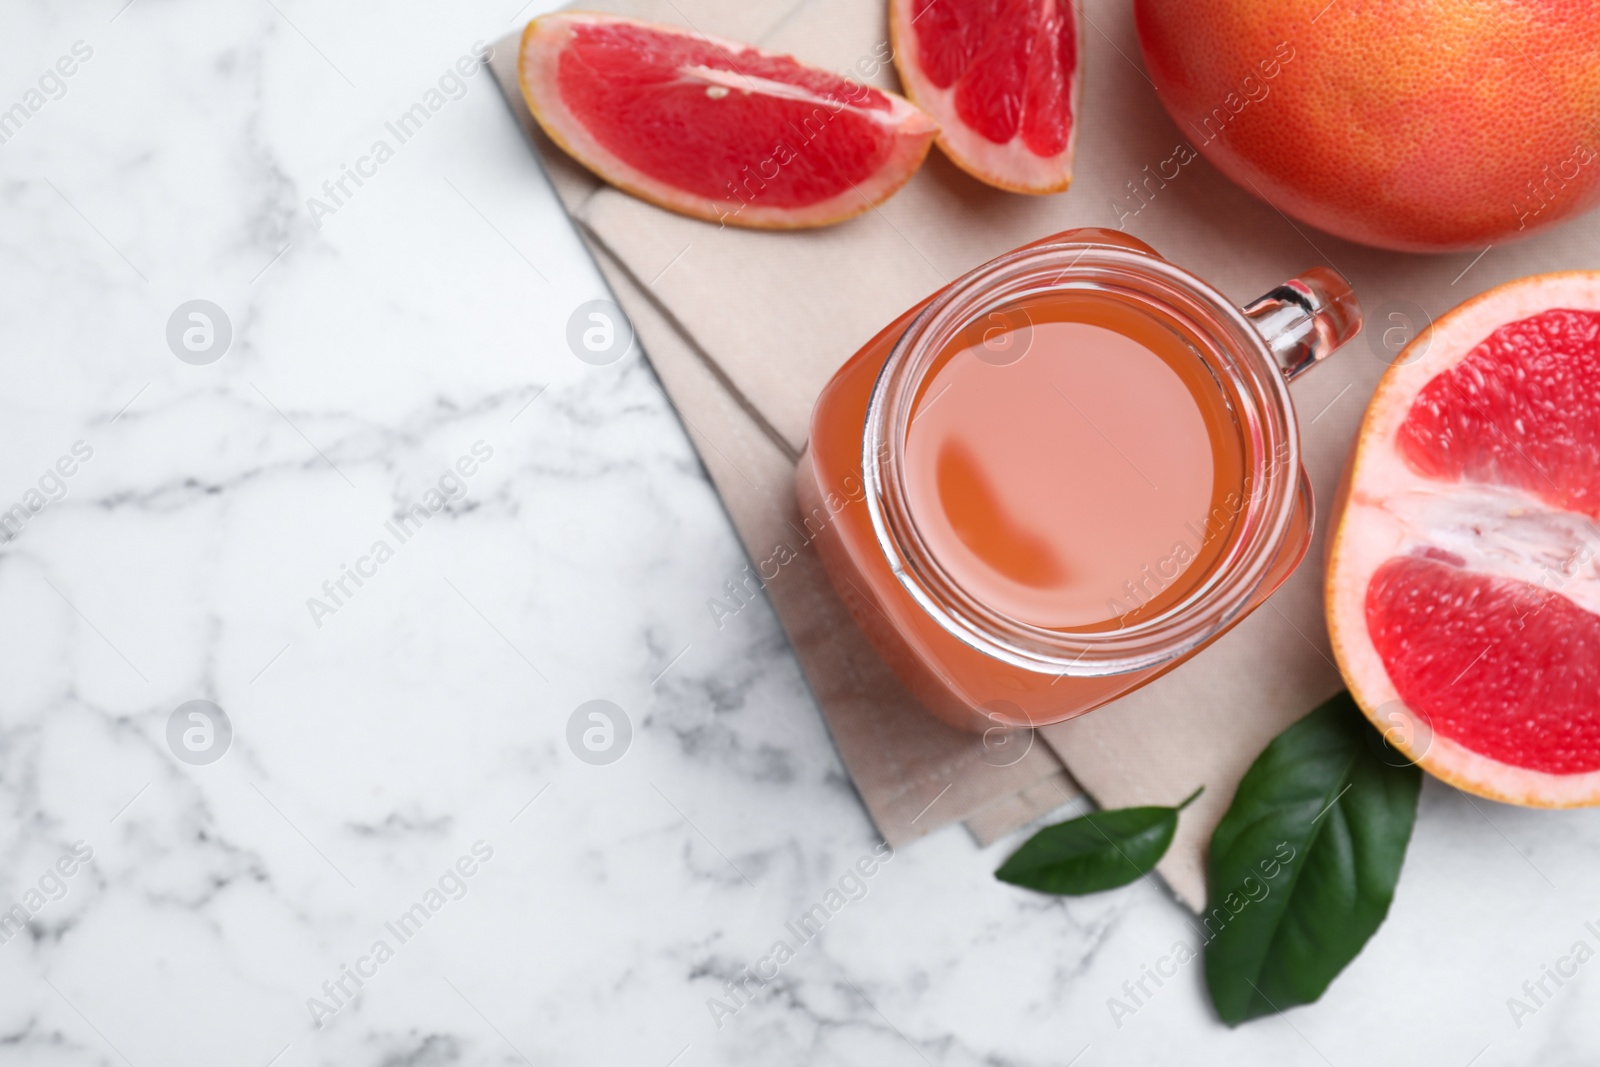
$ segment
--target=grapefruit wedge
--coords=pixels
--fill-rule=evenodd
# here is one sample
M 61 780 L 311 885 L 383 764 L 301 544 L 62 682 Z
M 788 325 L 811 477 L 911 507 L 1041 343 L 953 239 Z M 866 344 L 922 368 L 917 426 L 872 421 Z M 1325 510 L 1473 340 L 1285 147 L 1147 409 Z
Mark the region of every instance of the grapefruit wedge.
M 1528 277 L 1491 290 L 1448 313 L 1409 346 L 1381 380 L 1363 423 L 1336 509 L 1327 576 L 1327 611 L 1334 651 L 1354 697 L 1393 744 L 1434 775 L 1466 791 L 1500 801 L 1544 808 L 1600 804 L 1600 279 L 1600 271 Z
M 937 127 L 931 118 L 906 100 L 781 55 L 683 29 L 601 14 L 562 12 L 533 19 L 523 34 L 519 58 L 519 82 L 530 110 L 551 140 L 605 181 L 643 199 L 682 214 L 744 227 L 783 229 L 829 225 L 862 213 L 894 193 L 921 165 Z
M 1070 186 L 1082 71 L 1082 38 L 1074 0 L 890 0 L 890 27 L 896 67 L 909 96 L 940 123 L 939 144 L 952 161 L 981 181 L 1008 191 L 1036 194 L 1060 192 Z

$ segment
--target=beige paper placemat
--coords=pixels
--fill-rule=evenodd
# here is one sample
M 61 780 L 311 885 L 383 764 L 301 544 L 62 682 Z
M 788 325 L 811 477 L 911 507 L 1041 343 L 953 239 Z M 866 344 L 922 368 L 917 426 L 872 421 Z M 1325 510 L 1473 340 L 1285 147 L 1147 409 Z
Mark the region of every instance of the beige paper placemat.
M 594 199 L 611 191 L 547 140 L 524 107 L 515 79 L 516 35 L 499 42 L 490 63 L 513 110 L 533 140 L 549 177 L 634 327 L 652 365 L 685 424 L 752 560 L 770 559 L 781 545 L 794 548 L 795 556 L 765 590 L 796 651 L 845 765 L 880 831 L 896 847 L 970 815 L 969 829 L 982 845 L 1081 794 L 1050 747 L 1032 743 L 1021 755 L 952 729 L 927 716 L 861 638 L 842 603 L 835 597 L 813 551 L 807 550 L 794 492 L 794 462 L 805 439 L 787 440 L 755 402 L 740 391 L 641 275 L 591 229 L 587 210 Z
M 811 405 L 832 372 L 884 324 L 934 289 L 998 254 L 1059 230 L 1088 225 L 1121 227 L 1243 303 L 1312 265 L 1331 264 L 1351 279 L 1378 334 L 1417 326 L 1418 311 L 1437 314 L 1492 284 L 1526 273 L 1591 266 L 1600 226 L 1594 216 L 1529 242 L 1476 254 L 1420 258 L 1361 248 L 1302 227 L 1227 182 L 1200 158 L 1181 164 L 1191 143 L 1162 110 L 1141 66 L 1130 6 L 1122 0 L 1086 0 L 1087 60 L 1075 185 L 1065 194 L 1034 199 L 991 190 L 954 168 L 936 149 L 917 176 L 883 206 L 840 226 L 795 233 L 756 233 L 678 217 L 599 184 L 528 126 L 558 192 L 613 283 L 754 559 L 765 558 L 793 524 L 795 504 L 783 470 L 803 447 Z M 1176 802 L 1202 783 L 1208 790 L 1185 815 L 1160 872 L 1184 902 L 1204 904 L 1204 846 L 1246 767 L 1274 735 L 1340 686 L 1322 623 L 1321 591 L 1322 516 L 1307 564 L 1262 608 L 1206 652 L 1160 680 L 1091 715 L 1040 732 L 1074 778 L 1104 807 Z M 1056 806 L 1060 765 L 1038 745 L 1010 768 L 920 713 L 853 634 L 812 557 L 768 589 L 864 800 L 886 837 L 903 840 L 961 817 L 983 841 Z M 882 3 L 847 0 L 768 4 L 725 0 L 617 0 L 597 6 L 755 43 L 843 73 L 882 49 L 887 34 Z M 1294 385 L 1307 465 L 1319 501 L 1328 501 L 1365 402 L 1385 366 L 1385 348 L 1363 337 Z M 493 64 L 514 109 L 528 123 L 515 82 L 515 37 L 499 43 Z M 1308 26 L 1284 26 L 1286 41 L 1311 32 Z M 891 69 L 870 80 L 897 89 Z M 1279 77 L 1298 76 L 1291 61 Z

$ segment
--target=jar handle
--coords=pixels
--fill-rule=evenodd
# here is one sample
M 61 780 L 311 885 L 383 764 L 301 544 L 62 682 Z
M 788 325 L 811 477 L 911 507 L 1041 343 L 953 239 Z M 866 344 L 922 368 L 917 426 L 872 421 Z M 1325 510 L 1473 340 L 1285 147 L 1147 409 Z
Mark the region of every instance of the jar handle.
M 1362 327 L 1362 313 L 1350 284 L 1339 272 L 1327 267 L 1316 267 L 1276 287 L 1244 308 L 1244 312 L 1265 341 L 1286 378 L 1291 381 L 1355 337 Z

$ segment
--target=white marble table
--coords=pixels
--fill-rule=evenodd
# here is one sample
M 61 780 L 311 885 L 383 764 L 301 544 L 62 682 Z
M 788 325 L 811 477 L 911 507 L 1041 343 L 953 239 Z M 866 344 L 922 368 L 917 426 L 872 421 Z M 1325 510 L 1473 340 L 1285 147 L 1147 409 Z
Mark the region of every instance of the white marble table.
M 1390 922 L 1320 1004 L 1231 1031 L 1214 1021 L 1193 963 L 1118 1020 L 1107 1003 L 1191 933 L 1185 914 L 1155 883 L 1081 900 L 1044 899 L 997 884 L 990 873 L 1015 840 L 981 851 L 956 827 L 884 860 L 773 617 L 763 606 L 716 630 L 703 605 L 744 560 L 680 426 L 639 354 L 600 368 L 575 359 L 564 338 L 571 310 L 606 294 L 487 75 L 449 72 L 542 3 L 330 5 L 298 0 L 99 0 L 71 5 L 12 0 L 0 16 L 0 122 L 1 509 L 12 509 L 0 566 L 0 901 L 29 917 L 0 930 L 0 1063 L 163 1065 L 706 1064 L 1581 1063 L 1600 1049 L 1600 965 L 1582 969 L 1518 1027 L 1505 1002 L 1600 925 L 1600 816 L 1475 805 L 1431 781 Z M 591 765 L 568 744 L 570 718 L 588 700 L 613 701 L 632 729 L 621 760 Z M 787 926 L 841 885 L 853 898 L 808 942 Z M 169 346 L 168 319 L 191 300 L 212 301 L 232 330 L 181 317 Z M 737 999 L 724 987 L 749 966 L 773 977 Z M 387 126 L 418 103 L 440 105 L 398 138 Z M 207 720 L 174 713 L 196 699 L 221 708 Z

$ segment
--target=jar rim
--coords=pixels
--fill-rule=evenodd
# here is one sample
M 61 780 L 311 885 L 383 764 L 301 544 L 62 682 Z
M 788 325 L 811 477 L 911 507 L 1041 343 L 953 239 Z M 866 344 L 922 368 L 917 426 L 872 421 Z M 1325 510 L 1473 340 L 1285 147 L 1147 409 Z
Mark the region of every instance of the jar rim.
M 1205 643 L 1252 606 L 1254 595 L 1269 575 L 1294 520 L 1302 479 L 1299 434 L 1286 380 L 1265 340 L 1238 306 L 1205 282 L 1154 254 L 1101 242 L 1062 240 L 1032 245 L 988 262 L 953 282 L 912 320 L 893 347 L 874 384 L 865 419 L 861 466 L 873 533 L 895 577 L 922 610 L 962 643 L 1007 664 L 1044 675 L 1094 677 L 1144 670 L 1176 660 Z M 1027 298 L 1074 291 L 1107 293 L 1144 303 L 1179 322 L 1206 345 L 1198 354 L 1231 387 L 1245 460 L 1245 492 L 1229 547 L 1195 588 L 1148 618 L 1107 630 L 1058 630 L 1024 622 L 986 605 L 943 566 L 918 527 L 909 503 L 903 448 L 920 385 L 961 330 L 995 310 Z

